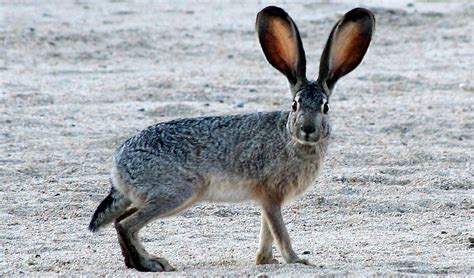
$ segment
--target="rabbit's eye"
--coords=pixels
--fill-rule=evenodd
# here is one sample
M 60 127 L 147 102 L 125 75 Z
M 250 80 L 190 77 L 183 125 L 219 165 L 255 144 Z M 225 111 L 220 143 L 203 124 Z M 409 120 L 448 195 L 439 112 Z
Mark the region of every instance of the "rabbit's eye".
M 328 103 L 325 103 L 323 107 L 323 113 L 326 114 L 328 113 L 329 109 Z
M 292 104 L 292 108 L 293 112 L 297 112 L 296 111 L 298 107 L 298 105 L 296 101 L 294 100 Z

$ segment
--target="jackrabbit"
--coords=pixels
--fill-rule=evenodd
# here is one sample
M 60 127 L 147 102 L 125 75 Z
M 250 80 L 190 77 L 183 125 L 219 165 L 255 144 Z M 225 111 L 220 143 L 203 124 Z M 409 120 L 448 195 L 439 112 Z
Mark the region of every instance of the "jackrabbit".
M 359 65 L 369 46 L 375 26 L 375 18 L 371 12 L 362 8 L 353 9 L 344 15 L 333 27 L 321 56 L 318 80 L 307 81 L 305 52 L 297 27 L 288 14 L 281 8 L 270 6 L 258 13 L 256 20 L 256 29 L 263 52 L 269 63 L 288 78 L 292 99 L 289 111 L 280 111 L 227 116 L 205 117 L 182 119 L 157 124 L 147 128 L 124 142 L 116 152 L 113 162 L 110 194 L 100 203 L 91 220 L 89 230 L 95 231 L 113 221 L 126 266 L 141 271 L 170 271 L 175 269 L 164 259 L 151 255 L 145 250 L 138 237 L 138 231 L 154 219 L 176 214 L 201 201 L 234 201 L 255 200 L 262 208 L 260 239 L 256 260 L 257 264 L 273 263 L 272 246 L 274 239 L 285 262 L 308 264 L 306 260 L 299 258 L 291 246 L 290 239 L 281 214 L 281 207 L 287 200 L 304 192 L 315 180 L 327 149 L 330 130 L 328 119 L 329 99 L 337 80 Z

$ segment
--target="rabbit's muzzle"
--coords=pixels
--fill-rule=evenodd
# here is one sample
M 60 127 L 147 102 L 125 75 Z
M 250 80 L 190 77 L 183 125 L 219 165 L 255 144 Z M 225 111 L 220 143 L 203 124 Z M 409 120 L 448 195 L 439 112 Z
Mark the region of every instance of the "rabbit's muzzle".
M 318 142 L 320 138 L 320 132 L 319 128 L 315 127 L 313 124 L 309 123 L 310 124 L 303 124 L 301 128 L 300 129 L 300 135 L 299 137 L 305 141 L 310 142 Z
M 295 116 L 293 124 L 289 122 L 289 132 L 292 137 L 297 141 L 302 144 L 316 144 L 321 142 L 329 137 L 329 125 L 327 121 L 326 116 L 319 113 L 306 113 Z

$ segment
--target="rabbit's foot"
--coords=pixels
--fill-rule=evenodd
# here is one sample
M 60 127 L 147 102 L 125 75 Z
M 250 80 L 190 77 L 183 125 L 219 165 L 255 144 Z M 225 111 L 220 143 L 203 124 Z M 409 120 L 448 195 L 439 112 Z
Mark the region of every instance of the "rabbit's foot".
M 150 260 L 155 261 L 153 262 L 159 263 L 162 267 L 162 269 L 166 272 L 175 271 L 176 269 L 172 266 L 169 263 L 165 258 L 155 257 L 157 256 L 151 256 Z
M 306 265 L 311 266 L 315 266 L 306 259 L 302 259 L 297 257 L 296 259 L 289 262 L 290 263 L 297 263 Z
M 262 253 L 258 252 L 260 253 L 257 253 L 256 262 L 257 265 L 268 264 L 279 264 L 279 261 L 273 258 L 272 254 L 268 254 Z
M 172 267 L 166 259 L 154 256 L 152 256 L 148 257 L 140 258 L 140 260 L 134 263 L 135 270 L 136 269 L 140 271 L 151 272 L 161 272 L 166 271 L 164 272 L 174 271 L 175 269 L 176 268 Z

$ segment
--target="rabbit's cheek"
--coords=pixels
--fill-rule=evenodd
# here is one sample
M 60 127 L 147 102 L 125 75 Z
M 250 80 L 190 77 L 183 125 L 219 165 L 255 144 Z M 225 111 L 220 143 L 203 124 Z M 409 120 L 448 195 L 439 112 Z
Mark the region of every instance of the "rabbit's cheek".
M 326 120 L 324 121 L 323 122 L 323 126 L 322 124 L 323 129 L 321 133 L 322 134 L 322 138 L 325 139 L 329 137 L 331 132 L 331 128 L 327 120 Z
M 296 118 L 294 114 L 295 113 L 291 113 L 288 119 L 287 126 L 287 131 L 291 137 L 297 137 L 295 133 L 295 130 L 298 130 Z

